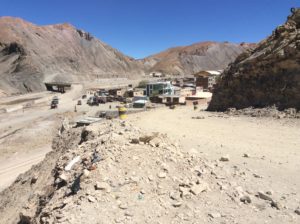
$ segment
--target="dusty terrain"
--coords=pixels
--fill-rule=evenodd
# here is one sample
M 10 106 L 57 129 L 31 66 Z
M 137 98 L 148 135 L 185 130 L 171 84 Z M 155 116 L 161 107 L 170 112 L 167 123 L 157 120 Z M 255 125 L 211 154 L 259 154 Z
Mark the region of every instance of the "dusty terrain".
M 166 108 L 157 110 L 158 111 L 134 115 L 129 118 L 135 125 L 149 131 L 164 133 L 173 138 L 178 140 L 186 151 L 195 152 L 200 153 L 203 157 L 214 160 L 218 160 L 221 156 L 229 155 L 231 165 L 239 165 L 265 178 L 253 179 L 254 182 L 261 181 L 274 190 L 290 189 L 292 191 L 299 191 L 300 187 L 300 179 L 296 178 L 300 170 L 298 164 L 300 157 L 300 119 L 294 119 L 254 118 L 242 116 L 238 117 L 230 116 L 220 113 L 212 113 L 204 111 L 194 111 L 192 107 L 180 107 L 174 110 Z M 198 116 L 205 118 L 203 119 L 191 119 Z M 245 159 L 244 154 L 250 155 Z
M 76 105 L 78 100 L 83 92 L 83 85 L 73 85 L 72 90 L 64 94 L 45 92 L 27 94 L 18 96 L 4 97 L 0 99 L 0 111 L 5 109 L 11 111 L 7 113 L 0 113 L 0 120 L 1 124 L 0 131 L 0 191 L 9 186 L 19 174 L 27 170 L 33 165 L 37 163 L 43 159 L 46 153 L 50 151 L 53 138 L 57 133 L 64 118 L 68 118 L 74 122 L 86 116 L 94 116 L 101 111 L 116 110 L 116 107 L 119 103 L 114 102 L 91 107 L 86 104 L 87 99 L 82 100 L 82 106 Z M 53 96 L 58 96 L 60 102 L 57 109 L 51 110 L 49 105 Z M 24 109 L 20 109 L 29 102 L 30 106 Z M 33 103 L 31 99 L 38 99 L 38 103 Z M 98 86 L 103 87 L 103 83 Z M 76 113 L 75 110 L 75 104 L 76 106 Z
M 34 223 L 191 223 L 298 223 L 300 217 L 296 212 L 300 205 L 300 183 L 298 162 L 300 158 L 300 119 L 257 118 L 245 116 L 230 116 L 226 114 L 202 111 L 203 107 L 194 111 L 192 106 L 177 107 L 173 110 L 165 107 L 141 113 L 129 115 L 126 122 L 114 121 L 94 125 L 85 130 L 81 128 L 71 129 L 54 141 L 54 151 L 49 154 L 46 160 L 18 178 L 16 183 L 4 191 L 0 197 L 2 201 L 1 220 L 7 224 L 19 219 L 18 213 L 22 212 L 22 221 L 29 219 Z M 65 171 L 64 167 L 76 156 L 80 156 L 80 162 L 70 171 Z M 93 161 L 95 151 L 99 153 L 102 161 L 95 162 L 95 170 L 88 161 Z M 75 180 L 80 175 L 80 190 L 74 194 Z M 11 199 L 15 194 L 21 194 L 20 198 Z M 146 136 L 152 136 L 148 144 Z M 42 202 L 42 207 L 35 207 Z
M 35 164 L 43 159 L 45 154 L 51 150 L 51 145 L 53 137 L 57 132 L 64 117 L 73 117 L 74 107 L 77 101 L 77 98 L 81 95 L 82 87 L 81 85 L 74 85 L 72 90 L 65 94 L 51 94 L 45 92 L 20 96 L 1 98 L 0 100 L 2 108 L 17 108 L 18 110 L 6 113 L 0 113 L 0 120 L 1 124 L 0 131 L 0 175 L 1 181 L 0 186 L 0 190 L 12 183 L 12 182 L 18 175 L 31 167 L 31 165 Z M 60 98 L 60 106 L 54 110 L 50 110 L 49 104 L 53 96 L 57 95 Z M 18 108 L 29 101 L 23 99 L 26 99 L 32 98 L 39 98 L 41 103 L 31 105 L 30 107 L 23 109 Z

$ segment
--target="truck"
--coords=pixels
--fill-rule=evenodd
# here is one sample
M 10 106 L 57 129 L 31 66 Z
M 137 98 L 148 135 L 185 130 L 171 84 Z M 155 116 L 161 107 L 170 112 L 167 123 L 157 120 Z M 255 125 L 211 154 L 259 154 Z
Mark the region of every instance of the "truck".
M 56 96 L 54 96 L 50 104 L 50 109 L 54 109 L 58 107 L 59 101 L 58 97 Z

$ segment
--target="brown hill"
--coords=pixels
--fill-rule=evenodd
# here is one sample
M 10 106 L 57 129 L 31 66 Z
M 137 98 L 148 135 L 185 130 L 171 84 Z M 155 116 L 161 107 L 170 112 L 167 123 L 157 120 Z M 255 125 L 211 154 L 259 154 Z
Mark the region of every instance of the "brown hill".
M 0 17 L 0 90 L 9 93 L 35 91 L 39 91 L 45 88 L 43 84 L 44 81 L 75 81 L 94 80 L 95 76 L 102 77 L 137 77 L 143 74 L 143 67 L 142 63 L 124 55 L 115 49 L 100 41 L 88 33 L 77 29 L 69 24 L 63 24 L 43 26 L 38 26 L 18 18 L 6 17 Z
M 188 75 L 193 74 L 202 70 L 222 70 L 226 68 L 228 64 L 234 61 L 238 55 L 255 46 L 255 44 L 247 44 L 245 43 L 237 44 L 225 42 L 222 43 L 218 42 L 201 42 L 188 46 L 171 48 L 167 50 L 151 56 L 143 60 L 147 68 L 148 72 L 161 72 L 165 74 L 174 75 Z
M 263 107 L 275 104 L 279 109 L 283 109 L 293 107 L 300 109 L 300 37 L 300 9 L 292 9 L 292 13 L 285 24 L 277 27 L 270 37 L 262 41 L 252 53 L 245 53 L 239 56 L 236 60 L 224 73 L 214 92 L 213 97 L 208 109 L 211 110 L 218 110 L 222 111 L 233 106 L 238 109 L 252 106 L 255 107 Z
M 123 54 L 115 49 L 95 38 L 90 33 L 77 29 L 68 23 L 54 25 L 38 26 L 18 18 L 8 17 L 0 17 L 0 93 L 6 94 L 21 93 L 35 91 L 40 91 L 45 89 L 44 82 L 56 81 L 71 82 L 93 81 L 97 78 L 125 77 L 130 78 L 139 78 L 145 73 L 161 71 L 166 74 L 175 75 L 186 75 L 195 73 L 201 70 L 218 70 L 223 69 L 240 54 L 253 47 L 253 44 L 241 44 L 209 42 L 198 43 L 189 46 L 172 48 L 160 53 L 141 60 L 135 60 Z

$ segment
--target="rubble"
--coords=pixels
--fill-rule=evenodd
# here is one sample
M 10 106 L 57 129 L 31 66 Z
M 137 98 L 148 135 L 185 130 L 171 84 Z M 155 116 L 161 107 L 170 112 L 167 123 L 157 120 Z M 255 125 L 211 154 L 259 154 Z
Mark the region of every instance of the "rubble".
M 252 201 L 251 198 L 247 195 L 243 196 L 240 198 L 240 201 L 246 204 L 252 203 L 250 202 Z
M 96 182 L 95 189 L 98 190 L 102 190 L 106 192 L 110 192 L 111 190 L 111 188 L 109 184 L 105 182 Z
M 244 153 L 243 156 L 245 158 L 249 158 L 250 157 L 248 153 Z
M 228 223 L 232 221 L 225 211 L 212 212 L 221 205 L 227 208 L 237 208 L 241 203 L 255 205 L 263 200 L 269 204 L 272 211 L 281 212 L 282 205 L 274 200 L 270 189 L 268 193 L 258 192 L 258 197 L 252 197 L 250 191 L 255 192 L 255 189 L 250 189 L 245 182 L 244 176 L 252 176 L 251 171 L 243 170 L 227 163 L 221 163 L 217 161 L 208 161 L 202 158 L 198 154 L 184 151 L 177 142 L 160 133 L 150 134 L 144 133 L 127 122 L 114 120 L 108 120 L 101 123 L 97 123 L 85 128 L 72 128 L 58 136 L 54 141 L 56 148 L 55 154 L 51 154 L 46 160 L 52 159 L 52 164 L 46 167 L 43 161 L 39 168 L 29 171 L 27 175 L 19 178 L 15 185 L 20 186 L 20 189 L 28 189 L 28 198 L 15 201 L 23 207 L 16 209 L 17 216 L 15 222 L 48 224 L 53 223 L 96 223 L 99 219 L 103 223 L 170 223 L 170 219 L 177 223 L 187 222 L 197 223 L 200 216 L 215 219 Z M 238 209 L 228 210 L 238 217 L 240 212 L 249 213 L 253 210 L 252 206 L 245 206 L 244 211 Z M 43 179 L 42 173 L 49 169 L 47 178 Z M 246 174 L 242 176 L 235 175 L 237 170 Z M 221 161 L 229 161 L 229 156 L 223 156 Z M 35 184 L 31 183 L 34 177 L 38 177 Z M 139 143 L 132 142 L 132 139 L 138 139 Z
M 278 110 L 276 106 L 271 106 L 273 107 L 256 108 L 250 107 L 242 109 L 237 110 L 236 108 L 229 108 L 223 113 L 230 116 L 240 116 L 259 117 L 269 117 L 277 119 L 290 118 L 300 118 L 300 111 L 296 112 L 298 111 L 294 108 L 290 108 L 280 111 Z
M 222 156 L 219 160 L 223 162 L 228 162 L 229 160 L 229 155 L 224 155 L 226 156 Z
M 219 213 L 216 212 L 212 213 L 207 214 L 212 218 L 220 218 L 221 216 L 221 214 Z
M 271 201 L 272 203 L 273 200 L 270 196 L 260 191 L 257 193 L 257 197 L 258 197 L 264 200 Z
M 70 171 L 71 170 L 73 165 L 78 162 L 80 161 L 80 156 L 76 156 L 75 158 L 71 160 L 65 168 L 66 171 Z
M 208 191 L 209 189 L 209 185 L 207 183 L 203 182 L 202 183 L 195 185 L 191 187 L 190 192 L 194 194 L 195 195 L 197 195 L 205 191 Z

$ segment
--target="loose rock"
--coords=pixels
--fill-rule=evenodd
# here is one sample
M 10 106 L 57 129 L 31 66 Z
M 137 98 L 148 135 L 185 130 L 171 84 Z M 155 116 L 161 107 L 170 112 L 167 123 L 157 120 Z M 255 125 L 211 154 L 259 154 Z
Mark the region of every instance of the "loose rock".
M 227 155 L 223 156 L 219 159 L 220 161 L 225 162 L 229 161 L 229 157 L 230 156 Z

